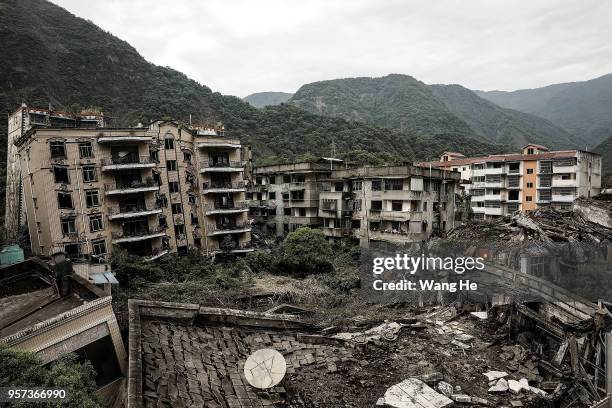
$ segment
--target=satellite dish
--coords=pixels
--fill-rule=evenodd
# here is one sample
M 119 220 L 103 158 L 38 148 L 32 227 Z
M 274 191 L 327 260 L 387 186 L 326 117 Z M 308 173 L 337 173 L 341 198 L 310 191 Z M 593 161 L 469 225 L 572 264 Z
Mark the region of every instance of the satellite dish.
M 249 384 L 256 388 L 265 389 L 276 386 L 284 377 L 286 373 L 286 361 L 282 354 L 273 349 L 259 349 L 250 355 L 247 359 L 244 366 L 244 375 Z

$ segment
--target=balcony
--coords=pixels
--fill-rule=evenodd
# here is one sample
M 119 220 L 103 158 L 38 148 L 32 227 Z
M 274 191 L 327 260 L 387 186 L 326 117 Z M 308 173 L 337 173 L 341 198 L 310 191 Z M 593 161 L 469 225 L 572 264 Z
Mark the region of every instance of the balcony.
M 120 184 L 116 183 L 110 184 L 105 184 L 105 195 L 108 196 L 139 193 L 146 192 L 158 191 L 160 186 L 151 181 L 141 182 L 137 181 L 129 184 Z
M 246 203 L 249 207 L 270 208 L 276 208 L 276 204 L 274 201 L 270 200 L 250 200 Z
M 166 235 L 166 232 L 160 227 L 155 228 L 151 228 L 134 231 L 121 231 L 112 233 L 112 240 L 113 244 L 117 244 L 129 242 L 133 242 L 152 239 L 158 238 Z
M 206 215 L 223 214 L 237 213 L 244 212 L 248 211 L 247 202 L 235 202 L 237 203 L 226 204 L 228 205 L 207 204 L 205 207 L 205 211 Z
M 163 210 L 160 208 L 148 208 L 145 206 L 137 206 L 135 207 L 111 208 L 107 212 L 109 220 L 126 219 L 133 218 L 150 216 L 151 215 L 160 214 Z
M 126 135 L 121 136 L 117 135 L 118 136 L 101 136 L 97 139 L 98 143 L 114 143 L 112 144 L 119 143 L 150 143 L 153 141 L 151 137 L 142 136 Z
M 239 172 L 243 171 L 243 167 L 241 161 L 227 161 L 221 162 L 217 161 L 217 162 L 209 160 L 203 162 L 201 166 L 200 173 L 215 172 Z
M 242 192 L 246 191 L 245 182 L 230 183 L 232 182 L 227 183 L 223 182 L 205 182 L 202 184 L 203 190 L 203 194 L 218 193 L 224 193 L 231 192 L 229 193 L 238 192 Z
M 239 254 L 251 252 L 255 250 L 255 248 L 253 247 L 251 242 L 245 242 L 240 244 L 234 248 L 224 250 L 222 249 L 218 249 L 212 252 L 213 255 L 218 254 L 224 253 Z
M 578 187 L 578 183 L 576 179 L 567 179 L 553 178 L 552 181 L 552 187 Z
M 216 140 L 208 140 L 204 141 L 200 141 L 197 143 L 197 147 L 203 149 L 209 148 L 220 149 L 240 149 L 241 145 L 238 141 L 234 141 L 226 140 L 228 141 Z
M 564 203 L 572 203 L 576 198 L 577 197 L 573 194 L 569 195 L 554 194 L 553 193 L 551 202 Z
M 153 168 L 157 165 L 147 156 L 131 156 L 120 157 L 104 158 L 102 160 L 102 171 L 128 170 L 139 169 L 144 169 Z
M 251 231 L 250 225 L 243 223 L 235 223 L 237 224 L 217 225 L 208 225 L 206 229 L 207 233 L 205 234 L 208 236 L 216 236 L 228 234 L 238 234 L 245 233 Z

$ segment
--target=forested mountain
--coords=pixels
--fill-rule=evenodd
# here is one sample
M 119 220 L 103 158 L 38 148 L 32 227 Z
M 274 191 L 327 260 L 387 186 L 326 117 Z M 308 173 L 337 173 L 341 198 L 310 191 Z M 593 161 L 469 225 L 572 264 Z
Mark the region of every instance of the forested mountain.
M 247 102 L 251 105 L 257 108 L 262 108 L 266 106 L 272 106 L 287 102 L 293 95 L 292 93 L 278 92 L 260 92 L 258 93 L 254 93 L 243 98 L 243 100 Z
M 559 149 L 576 147 L 581 145 L 580 139 L 546 120 L 538 117 L 511 109 L 502 108 L 480 97 L 470 90 L 459 85 L 430 85 L 434 95 L 442 101 L 452 113 L 467 123 L 473 131 L 488 141 L 496 143 L 509 143 L 520 148 L 529 142 L 541 144 Z
M 77 111 L 86 107 L 97 107 L 114 119 L 114 125 L 132 125 L 165 116 L 186 120 L 191 114 L 194 121 L 223 122 L 230 135 L 252 145 L 256 161 L 264 158 L 292 159 L 301 154 L 330 155 L 332 143 L 338 155 L 366 161 L 377 161 L 382 157 L 397 160 L 429 159 L 448 149 L 459 150 L 466 154 L 498 152 L 505 148 L 448 133 L 439 137 L 387 129 L 370 125 L 313 115 L 295 107 L 286 105 L 257 109 L 236 97 L 222 95 L 174 70 L 149 63 L 130 45 L 91 23 L 75 16 L 60 7 L 43 0 L 0 0 L 0 42 L 3 52 L 0 61 L 0 110 L 5 113 L 0 116 L 0 167 L 5 170 L 7 114 L 23 102 L 33 106 L 46 106 L 50 103 L 54 108 Z M 0 206 L 4 205 L 4 197 L 0 197 Z
M 582 138 L 590 149 L 612 135 L 612 73 L 589 81 L 557 84 L 540 88 L 519 90 L 510 92 L 498 91 L 474 91 L 480 96 L 500 106 L 517 110 L 544 118 L 561 127 L 573 134 Z
M 407 75 L 392 74 L 384 77 L 376 78 L 362 77 L 316 82 L 302 86 L 291 99 L 290 103 L 315 113 L 373 124 L 412 132 L 431 134 L 450 132 L 466 135 L 491 143 L 506 143 L 518 148 L 528 142 L 540 143 L 553 148 L 567 148 L 577 146 L 572 135 L 545 120 L 518 112 L 500 108 L 461 86 L 427 85 Z

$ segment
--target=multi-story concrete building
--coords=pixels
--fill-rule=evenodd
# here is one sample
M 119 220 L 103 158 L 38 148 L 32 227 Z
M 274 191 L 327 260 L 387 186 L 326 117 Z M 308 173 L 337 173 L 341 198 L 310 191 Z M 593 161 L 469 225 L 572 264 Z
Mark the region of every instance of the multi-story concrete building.
M 8 180 L 20 179 L 22 198 L 7 213 L 7 226 L 27 221 L 33 253 L 43 255 L 65 252 L 72 257 L 109 254 L 113 245 L 121 246 L 130 252 L 154 258 L 170 251 L 182 251 L 193 246 L 210 255 L 224 250 L 236 253 L 250 251 L 250 228 L 248 224 L 240 141 L 226 138 L 222 129 L 188 126 L 172 121 L 157 121 L 146 127 L 131 128 L 32 126 L 22 131 L 13 130 L 14 138 L 8 141 L 16 147 L 9 150 L 18 159 L 11 158 L 18 176 L 9 170 Z M 16 122 L 11 116 L 9 123 Z
M 573 201 L 579 197 L 591 197 L 599 194 L 601 187 L 602 158 L 599 154 L 580 150 L 550 151 L 543 145 L 527 144 L 520 154 L 508 154 L 466 158 L 459 153 L 445 152 L 439 161 L 420 163 L 420 165 L 461 172 L 462 186 L 471 198 L 471 204 L 475 219 L 490 219 L 511 214 L 516 211 L 530 211 L 542 206 L 552 206 L 559 210 L 570 209 Z
M 358 239 L 364 245 L 371 241 L 387 241 L 400 243 L 419 241 L 429 237 L 434 230 L 448 230 L 454 226 L 454 200 L 455 188 L 461 176 L 457 173 L 408 165 L 332 169 L 329 159 L 314 163 L 300 163 L 258 167 L 253 168 L 253 179 L 247 194 L 251 217 L 257 222 L 281 235 L 303 226 L 318 227 L 331 239 L 350 237 Z
M 327 189 L 319 195 L 319 215 L 323 220 L 323 231 L 329 238 L 353 237 L 359 240 L 362 246 L 367 246 L 370 241 L 384 241 L 396 243 L 406 243 L 420 241 L 427 238 L 435 231 L 447 231 L 454 226 L 455 199 L 455 190 L 460 178 L 458 173 L 407 165 L 400 166 L 370 166 L 332 171 Z
M 319 195 L 326 185 L 323 181 L 328 179 L 334 165 L 338 165 L 339 160 L 324 159 L 318 162 L 306 162 L 254 167 L 252 171 L 252 179 L 248 187 L 247 197 L 251 218 L 264 229 L 280 236 L 303 226 L 318 227 L 323 223 L 318 211 L 319 201 Z

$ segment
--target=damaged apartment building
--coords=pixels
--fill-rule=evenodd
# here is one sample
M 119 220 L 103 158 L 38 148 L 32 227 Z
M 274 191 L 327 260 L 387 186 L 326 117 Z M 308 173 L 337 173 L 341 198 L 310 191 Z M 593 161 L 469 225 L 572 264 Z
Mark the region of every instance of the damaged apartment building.
M 365 247 L 371 241 L 384 241 L 400 243 L 419 241 L 427 238 L 435 231 L 449 231 L 454 225 L 455 201 L 455 191 L 460 179 L 460 173 L 437 169 L 409 165 L 393 166 L 368 166 L 353 168 L 335 168 L 329 158 L 313 163 L 297 163 L 253 168 L 253 181 L 247 193 L 251 215 L 256 223 L 280 236 L 301 226 L 319 227 L 329 239 L 355 238 Z
M 152 259 L 168 252 L 184 251 L 191 246 L 209 255 L 220 251 L 240 253 L 250 251 L 250 235 L 243 177 L 242 147 L 239 140 L 225 137 L 223 129 L 182 124 L 174 121 L 156 121 L 147 127 L 119 128 L 107 127 L 104 115 L 95 111 L 79 115 L 32 108 L 23 105 L 9 117 L 6 227 L 13 237 L 20 225 L 28 224 L 33 254 L 47 256 L 64 251 L 72 259 L 87 256 L 105 256 L 116 245 L 136 254 Z
M 602 158 L 599 154 L 582 150 L 551 151 L 543 145 L 529 144 L 523 147 L 520 154 L 505 154 L 469 158 L 455 152 L 445 152 L 438 161 L 420 163 L 420 165 L 461 172 L 461 185 L 470 197 L 474 219 L 489 220 L 512 214 L 517 211 L 529 211 L 548 206 L 561 210 L 570 210 L 575 199 L 581 197 L 590 198 L 600 193 L 601 185 Z

